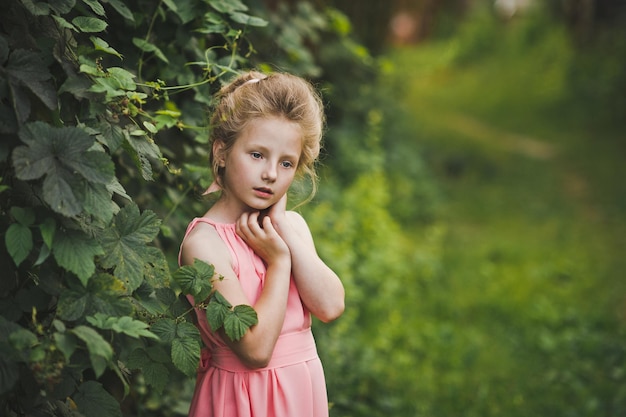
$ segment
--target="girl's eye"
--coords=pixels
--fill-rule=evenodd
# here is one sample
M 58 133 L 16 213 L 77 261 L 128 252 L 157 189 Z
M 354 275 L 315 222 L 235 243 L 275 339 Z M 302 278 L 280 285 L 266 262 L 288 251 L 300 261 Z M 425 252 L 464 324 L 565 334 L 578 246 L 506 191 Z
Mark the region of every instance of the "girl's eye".
M 254 159 L 260 159 L 262 156 L 263 155 L 259 152 L 252 152 L 251 155 Z
M 291 168 L 293 167 L 293 163 L 289 161 L 285 161 L 281 162 L 281 165 L 285 168 Z

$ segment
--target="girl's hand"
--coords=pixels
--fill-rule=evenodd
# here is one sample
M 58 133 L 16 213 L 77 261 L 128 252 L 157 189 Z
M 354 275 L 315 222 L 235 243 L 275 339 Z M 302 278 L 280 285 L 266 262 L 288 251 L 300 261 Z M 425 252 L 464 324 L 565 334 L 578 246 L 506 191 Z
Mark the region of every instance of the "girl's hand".
M 254 251 L 260 257 L 269 265 L 280 260 L 290 260 L 290 252 L 287 245 L 277 232 L 272 223 L 272 216 L 273 206 L 267 216 L 265 216 L 260 220 L 261 212 L 243 213 L 236 223 L 236 232 Z

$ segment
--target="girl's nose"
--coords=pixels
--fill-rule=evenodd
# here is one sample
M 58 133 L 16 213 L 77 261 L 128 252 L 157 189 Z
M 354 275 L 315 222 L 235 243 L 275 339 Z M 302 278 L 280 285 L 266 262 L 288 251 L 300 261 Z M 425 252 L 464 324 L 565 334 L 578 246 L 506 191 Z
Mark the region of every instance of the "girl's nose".
M 273 164 L 267 164 L 262 174 L 263 180 L 268 181 L 275 181 L 277 176 L 277 170 L 275 165 Z

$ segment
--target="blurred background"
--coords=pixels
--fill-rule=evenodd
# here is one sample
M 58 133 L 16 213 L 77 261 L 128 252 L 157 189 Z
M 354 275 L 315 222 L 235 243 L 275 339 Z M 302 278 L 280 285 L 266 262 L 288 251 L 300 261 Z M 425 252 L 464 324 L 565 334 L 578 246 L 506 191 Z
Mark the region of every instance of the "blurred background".
M 619 0 L 399 0 L 395 1 L 321 2 L 345 13 L 355 45 L 323 51 L 322 58 L 344 56 L 344 63 L 322 72 L 334 87 L 327 93 L 330 124 L 320 197 L 306 208 L 323 257 L 339 271 L 347 287 L 347 314 L 335 324 L 315 329 L 326 368 L 333 416 L 626 416 L 626 276 L 626 2 Z

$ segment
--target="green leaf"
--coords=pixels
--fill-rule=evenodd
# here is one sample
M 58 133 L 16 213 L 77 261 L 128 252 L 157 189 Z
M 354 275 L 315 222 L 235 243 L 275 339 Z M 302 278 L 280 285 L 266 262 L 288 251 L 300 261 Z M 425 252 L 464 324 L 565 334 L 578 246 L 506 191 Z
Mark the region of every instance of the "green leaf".
M 52 248 L 54 236 L 56 231 L 56 222 L 53 218 L 47 217 L 39 226 L 40 232 L 42 236 L 43 240 L 45 244 L 48 248 Z
M 75 5 L 76 1 L 74 0 L 51 0 L 47 3 L 49 3 L 52 10 L 61 15 L 64 14 L 69 13 Z
M 90 39 L 94 45 L 95 49 L 109 54 L 114 55 L 121 59 L 122 59 L 122 55 L 113 48 L 105 41 L 102 39 L 98 37 L 92 36 Z
M 41 53 L 23 49 L 15 49 L 10 55 L 5 70 L 6 74 L 12 78 L 21 81 L 24 85 L 28 85 L 33 82 L 37 82 L 49 80 L 52 76 L 47 66 L 41 64 L 45 59 Z
M 161 363 L 151 362 L 141 369 L 141 371 L 145 377 L 145 380 L 147 384 L 153 387 L 156 394 L 161 394 L 170 381 L 169 380 L 170 373 L 166 366 Z
M 91 328 L 86 326 L 81 325 L 69 331 L 85 342 L 87 347 L 94 371 L 97 377 L 100 377 L 106 368 L 106 364 L 112 360 L 113 356 L 113 350 L 111 346 L 98 332 Z
M 191 21 L 196 18 L 199 12 L 196 6 L 196 2 L 192 0 L 164 0 L 164 2 L 168 7 L 171 10 L 180 18 L 183 24 L 189 23 Z
M 134 17 L 131 11 L 122 0 L 108 0 L 108 3 L 123 17 L 132 22 L 134 22 Z
M 36 16 L 46 16 L 50 14 L 50 7 L 48 4 L 41 2 L 36 2 L 32 0 L 21 0 L 21 2 L 28 11 L 32 14 Z
M 150 353 L 142 348 L 137 348 L 129 356 L 127 366 L 132 369 L 139 369 L 144 374 L 146 382 L 160 392 L 164 389 L 167 384 L 169 377 L 169 371 L 164 363 L 171 361 L 170 357 L 160 357 L 163 355 L 159 355 L 156 359 L 154 354 L 150 354 L 151 352 L 155 352 L 155 350 L 151 348 Z M 162 352 L 162 350 L 158 350 L 157 352 Z
M 104 253 L 102 247 L 93 239 L 87 236 L 80 231 L 59 229 L 55 235 L 52 249 L 54 257 L 60 266 L 76 274 L 80 279 L 85 287 L 89 279 L 95 273 L 95 265 L 94 260 L 95 256 L 100 255 Z
M 105 12 L 104 8 L 100 3 L 99 1 L 95 0 L 82 0 L 83 2 L 89 6 L 94 13 L 100 16 L 105 16 Z
M 238 12 L 234 12 L 229 15 L 233 21 L 241 24 L 258 27 L 263 27 L 268 25 L 268 21 L 261 18 L 248 15 L 243 13 Z
M 27 145 L 17 147 L 13 153 L 13 161 L 18 178 L 25 180 L 35 180 L 45 175 L 44 188 L 44 199 L 52 209 L 66 216 L 74 216 L 80 213 L 82 207 L 78 196 L 84 193 L 83 179 L 100 184 L 108 184 L 114 179 L 114 166 L 112 160 L 105 152 L 90 150 L 95 140 L 81 129 L 73 127 L 55 128 L 43 122 L 34 122 L 25 126 L 19 133 L 21 140 Z
M 106 391 L 101 384 L 95 381 L 88 381 L 81 384 L 78 388 L 73 400 L 76 404 L 80 413 L 85 416 L 94 417 L 122 417 L 122 413 L 120 409 L 120 405 L 117 400 Z
M 237 305 L 227 315 L 224 321 L 224 328 L 227 336 L 234 341 L 240 340 L 250 327 L 258 323 L 258 319 L 256 311 L 250 305 Z
M 83 316 L 89 301 L 89 294 L 85 291 L 75 291 L 67 290 L 62 292 L 57 305 L 57 314 L 62 320 L 72 321 L 76 320 Z
M 215 274 L 214 267 L 201 260 L 195 259 L 193 265 L 186 265 L 178 269 L 173 275 L 174 280 L 181 288 L 184 294 L 188 294 L 193 296 L 195 300 L 201 302 L 208 297 L 212 290 L 212 280 Z
M 57 15 L 53 15 L 52 17 L 60 28 L 65 29 L 69 29 L 77 32 L 78 30 L 77 28 L 65 19 Z
M 174 365 L 185 374 L 189 376 L 195 375 L 199 364 L 201 347 L 199 339 L 199 332 L 193 324 L 189 323 L 182 323 L 178 326 L 179 330 L 183 327 L 189 327 L 181 336 L 177 337 L 172 340 L 172 349 L 171 354 Z M 192 332 L 194 328 L 196 332 Z
M 75 351 L 77 347 L 77 341 L 76 337 L 70 334 L 63 333 L 59 332 L 55 332 L 53 336 L 57 347 L 63 354 L 66 360 L 69 362 L 71 357 Z
M 14 348 L 18 350 L 25 350 L 33 347 L 39 342 L 37 336 L 32 332 L 26 329 L 21 328 L 9 334 L 9 341 Z
M 152 181 L 152 167 L 150 161 L 159 161 L 162 157 L 161 151 L 155 143 L 144 136 L 140 137 L 135 137 L 130 134 L 129 130 L 124 130 L 123 133 L 126 140 L 124 143 L 124 147 L 133 159 L 137 167 L 141 169 L 142 177 L 147 181 Z
M 208 0 L 209 5 L 218 11 L 222 13 L 229 14 L 238 11 L 247 11 L 248 7 L 239 0 Z
M 102 32 L 107 28 L 108 24 L 104 21 L 100 19 L 91 17 L 82 16 L 78 16 L 72 20 L 72 24 L 76 26 L 80 31 L 87 33 L 91 33 Z
M 11 207 L 10 212 L 13 217 L 21 224 L 25 226 L 30 226 L 34 223 L 35 219 L 35 215 L 32 209 L 28 208 L 15 207 Z
M 93 315 L 97 313 L 103 313 L 110 316 L 120 316 L 132 314 L 133 307 L 126 296 L 127 292 L 121 281 L 108 274 L 100 273 L 90 278 L 87 287 L 77 283 L 68 290 L 63 291 L 60 296 L 57 309 L 58 317 L 68 321 L 74 321 L 87 315 Z
M 128 316 L 120 317 L 112 317 L 98 312 L 95 316 L 89 316 L 86 318 L 89 323 L 99 328 L 112 330 L 118 333 L 122 333 L 135 338 L 145 337 L 155 339 L 160 339 L 155 334 L 147 330 L 148 324 L 134 319 Z
M 28 227 L 18 223 L 13 223 L 8 228 L 5 235 L 5 244 L 8 251 L 16 266 L 19 266 L 26 258 L 33 248 L 32 233 Z
M 209 324 L 212 330 L 215 331 L 221 328 L 224 324 L 227 315 L 231 312 L 232 306 L 219 292 L 215 291 L 211 295 L 206 311 L 206 316 Z
M 171 343 L 176 336 L 177 328 L 177 324 L 175 320 L 165 318 L 167 319 L 161 319 L 155 322 L 150 328 L 151 331 L 159 337 L 159 339 L 165 343 Z
M 110 222 L 113 216 L 118 209 L 117 205 L 112 200 L 112 192 L 104 185 L 89 182 L 85 184 L 84 191 L 84 195 L 80 196 L 83 201 L 83 208 L 86 213 L 91 215 L 105 223 Z
M 138 38 L 133 38 L 132 40 L 133 44 L 143 51 L 146 52 L 154 53 L 158 58 L 164 62 L 169 64 L 169 61 L 160 49 L 155 45 L 151 43 L 144 39 Z
M 161 222 L 152 211 L 144 211 L 141 215 L 136 204 L 129 204 L 119 211 L 115 217 L 112 225 L 103 232 L 101 238 L 101 243 L 105 253 L 101 260 L 102 266 L 106 268 L 114 268 L 115 275 L 126 283 L 130 292 L 136 290 L 142 282 L 144 277 L 145 258 L 152 258 L 152 253 L 146 244 L 150 242 L 157 236 Z

